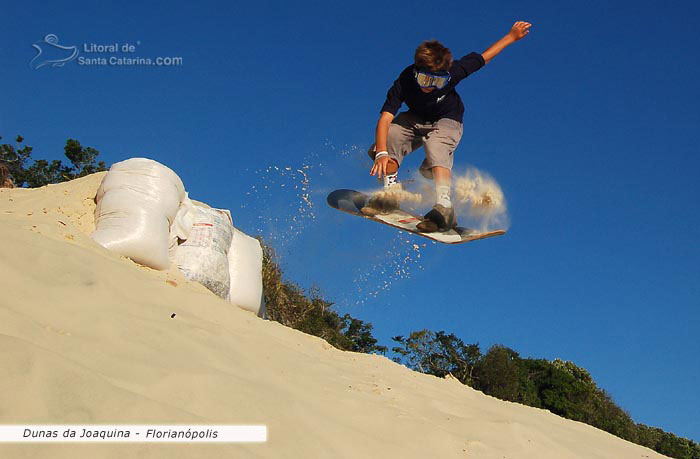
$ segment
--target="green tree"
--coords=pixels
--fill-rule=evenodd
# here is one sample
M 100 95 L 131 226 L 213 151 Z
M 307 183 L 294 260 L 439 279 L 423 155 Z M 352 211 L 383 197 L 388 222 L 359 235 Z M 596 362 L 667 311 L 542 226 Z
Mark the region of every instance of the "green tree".
M 507 347 L 500 345 L 493 345 L 478 363 L 476 367 L 476 388 L 483 391 L 488 394 L 504 400 L 513 401 L 518 401 L 520 392 L 520 374 L 519 357 L 518 353 Z
M 434 331 L 426 330 L 412 332 L 407 339 L 399 335 L 391 339 L 401 345 L 392 349 L 393 352 L 397 353 L 400 357 L 393 359 L 398 362 L 404 361 L 408 367 L 423 373 L 443 376 L 444 370 L 439 366 L 440 362 L 432 360 L 433 356 L 438 356 L 438 347 L 436 341 Z
M 637 424 L 637 443 L 647 447 L 668 456 L 680 459 L 700 459 L 700 445 L 690 440 L 676 436 L 666 432 L 659 428 L 647 426 L 643 424 Z
M 431 374 L 439 377 L 443 377 L 449 374 L 465 384 L 472 384 L 474 368 L 481 356 L 479 345 L 475 344 L 468 345 L 453 334 L 447 334 L 443 331 L 435 332 L 427 330 L 410 333 L 408 338 L 397 336 L 391 339 L 400 345 L 395 347 L 391 350 L 398 355 L 393 359 L 401 364 L 404 360 L 408 367 L 424 373 Z
M 68 139 L 64 148 L 64 153 L 73 166 L 74 178 L 77 178 L 92 174 L 96 172 L 107 170 L 104 162 L 95 163 L 100 152 L 91 147 L 82 147 L 79 141 L 72 139 Z
M 21 146 L 24 140 L 19 134 L 16 138 L 16 145 L 6 144 L 0 144 L 0 161 L 7 165 L 10 176 L 17 187 L 27 186 L 31 188 L 68 181 L 97 172 L 107 170 L 106 164 L 101 161 L 96 163 L 99 151 L 91 147 L 83 147 L 78 140 L 68 139 L 64 148 L 64 154 L 72 165 L 66 166 L 58 159 L 49 161 L 43 159 L 35 160 L 30 166 L 26 166 L 31 157 L 34 148 L 27 145 Z
M 352 317 L 346 313 L 341 319 L 343 334 L 352 343 L 350 350 L 365 353 L 377 352 L 386 353 L 387 347 L 378 345 L 378 340 L 372 336 L 373 324 Z
M 0 144 L 0 161 L 6 164 L 10 176 L 16 186 L 19 187 L 23 186 L 26 182 L 25 164 L 31 156 L 32 151 L 32 147 L 28 146 L 21 146 L 24 139 L 19 135 L 15 139 L 17 145 L 5 144 Z

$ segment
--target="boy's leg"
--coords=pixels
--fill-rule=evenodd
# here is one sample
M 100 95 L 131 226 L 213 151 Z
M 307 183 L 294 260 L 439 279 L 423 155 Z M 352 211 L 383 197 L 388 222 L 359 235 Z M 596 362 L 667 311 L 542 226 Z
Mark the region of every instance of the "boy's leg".
M 451 171 L 454 160 L 454 153 L 462 136 L 463 128 L 462 123 L 447 118 L 438 120 L 434 125 L 435 129 L 428 133 L 424 141 L 424 146 L 426 153 L 426 157 L 419 170 L 423 176 L 435 180 L 436 197 L 436 203 L 432 210 L 426 214 L 423 221 L 418 224 L 418 229 L 425 232 L 446 231 L 456 226 L 456 220 L 450 197 L 451 183 Z
M 416 125 L 422 121 L 410 112 L 402 112 L 395 117 L 390 125 L 387 140 L 387 151 L 391 160 L 388 171 L 391 175 L 396 172 L 400 166 L 404 157 L 419 148 L 422 144 L 422 137 L 416 129 Z M 373 143 L 368 152 L 369 157 L 374 161 L 376 152 L 376 147 Z
M 409 112 L 402 112 L 396 116 L 390 125 L 387 140 L 387 149 L 390 159 L 387 169 L 387 174 L 384 178 L 384 191 L 373 196 L 361 211 L 367 215 L 375 215 L 379 213 L 387 213 L 399 208 L 399 201 L 396 191 L 396 187 L 400 187 L 398 180 L 398 170 L 405 156 L 421 146 L 422 138 L 415 129 L 415 125 L 419 120 Z M 368 154 L 373 161 L 376 153 L 375 145 L 371 145 Z
M 452 206 L 450 197 L 451 179 L 451 170 L 447 168 L 439 166 L 434 166 L 431 170 L 436 190 L 436 203 L 448 207 Z

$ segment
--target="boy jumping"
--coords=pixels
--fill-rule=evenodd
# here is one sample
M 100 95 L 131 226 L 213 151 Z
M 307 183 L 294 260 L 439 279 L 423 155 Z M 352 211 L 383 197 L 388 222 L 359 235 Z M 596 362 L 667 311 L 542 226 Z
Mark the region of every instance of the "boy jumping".
M 459 82 L 482 67 L 509 45 L 529 34 L 530 22 L 518 21 L 512 26 L 511 31 L 481 54 L 473 52 L 453 62 L 450 50 L 436 40 L 423 42 L 415 51 L 415 63 L 404 69 L 389 90 L 376 129 L 376 141 L 368 153 L 374 161 L 370 174 L 383 178 L 385 193 L 379 193 L 370 199 L 362 212 L 368 215 L 391 212 L 399 206 L 398 194 L 391 192 L 401 187 L 397 179 L 398 171 L 404 157 L 423 145 L 426 156 L 418 171 L 425 177 L 434 180 L 437 198 L 437 202 L 416 227 L 423 232 L 446 231 L 457 226 L 454 209 L 450 200 L 451 174 L 454 159 L 453 155 L 462 136 L 464 105 L 455 88 Z M 410 109 L 395 116 L 403 103 Z

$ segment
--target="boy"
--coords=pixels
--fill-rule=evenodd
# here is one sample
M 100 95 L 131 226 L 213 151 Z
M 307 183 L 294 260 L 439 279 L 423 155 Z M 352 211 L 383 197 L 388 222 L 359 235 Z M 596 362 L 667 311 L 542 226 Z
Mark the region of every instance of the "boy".
M 512 26 L 511 31 L 481 54 L 473 52 L 453 63 L 450 50 L 437 41 L 426 41 L 417 48 L 415 55 L 415 63 L 404 70 L 389 90 L 376 129 L 376 141 L 368 153 L 374 161 L 370 174 L 384 179 L 384 192 L 373 196 L 361 211 L 368 215 L 391 212 L 399 206 L 399 194 L 394 192 L 402 188 L 397 179 L 398 170 L 404 157 L 421 146 L 424 147 L 426 157 L 419 170 L 424 177 L 434 180 L 437 198 L 436 204 L 424 217 L 417 227 L 421 232 L 447 231 L 457 226 L 454 209 L 450 199 L 451 173 L 454 152 L 462 136 L 464 106 L 455 88 L 459 82 L 482 67 L 509 45 L 529 34 L 530 23 L 519 21 Z M 410 110 L 396 115 L 404 101 Z

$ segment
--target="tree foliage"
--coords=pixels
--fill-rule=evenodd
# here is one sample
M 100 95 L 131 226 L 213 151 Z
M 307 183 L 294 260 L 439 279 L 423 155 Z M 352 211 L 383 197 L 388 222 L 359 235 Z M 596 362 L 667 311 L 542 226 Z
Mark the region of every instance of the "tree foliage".
M 474 366 L 481 356 L 478 344 L 467 345 L 460 339 L 453 334 L 447 334 L 441 331 L 436 333 L 428 330 L 422 330 L 411 333 L 407 339 L 400 335 L 392 339 L 400 345 L 391 349 L 400 356 L 393 359 L 401 363 L 404 359 L 408 366 L 422 372 L 442 377 L 449 374 L 466 384 L 470 384 L 473 377 Z
M 637 443 L 674 458 L 691 459 L 700 459 L 700 446 L 690 440 L 678 437 L 662 430 L 635 423 L 623 409 L 616 405 L 610 396 L 596 384 L 588 371 L 570 362 L 557 359 L 550 361 L 540 359 L 522 358 L 516 351 L 501 345 L 494 345 L 485 354 L 481 353 L 478 343 L 469 345 L 453 335 L 440 331 L 421 330 L 412 333 L 406 338 L 399 336 L 392 338 L 399 345 L 392 349 L 395 355 L 394 360 L 422 373 L 443 377 L 449 374 L 457 378 L 463 383 L 494 397 L 548 410 L 563 417 L 592 425 L 624 439 Z
M 18 135 L 15 140 L 15 145 L 7 143 L 0 144 L 0 162 L 5 165 L 15 186 L 20 187 L 26 186 L 31 188 L 68 181 L 107 169 L 104 161 L 96 162 L 100 151 L 90 147 L 83 147 L 78 140 L 68 139 L 64 148 L 64 155 L 69 161 L 71 165 L 64 165 L 61 160 L 54 160 L 48 161 L 43 159 L 33 160 L 32 165 L 27 164 L 32 158 L 33 148 L 23 143 L 25 139 Z

